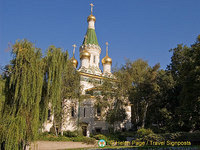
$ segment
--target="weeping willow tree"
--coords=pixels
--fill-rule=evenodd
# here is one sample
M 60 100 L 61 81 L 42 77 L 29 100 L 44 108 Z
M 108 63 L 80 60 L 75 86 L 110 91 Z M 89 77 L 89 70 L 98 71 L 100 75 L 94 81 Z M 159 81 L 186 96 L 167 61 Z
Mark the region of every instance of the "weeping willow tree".
M 61 118 L 61 111 L 62 113 L 61 104 L 61 92 L 62 74 L 61 76 L 62 73 L 64 58 L 63 54 L 61 50 L 62 49 L 57 48 L 54 46 L 50 46 L 47 51 L 47 55 L 44 58 L 45 67 L 44 78 L 43 93 L 42 100 L 40 104 L 41 108 L 44 108 L 42 109 L 41 110 L 41 123 L 45 122 L 46 118 L 47 120 L 47 115 L 48 109 L 51 109 L 53 111 L 54 117 L 54 126 L 56 126 L 55 122 L 60 122 Z
M 48 109 L 53 110 L 54 120 L 54 127 L 60 127 L 62 122 L 63 110 L 63 99 L 76 98 L 79 96 L 79 76 L 68 56 L 68 52 L 62 52 L 61 49 L 54 46 L 50 46 L 47 51 L 46 56 L 42 59 L 41 50 L 37 48 L 30 42 L 26 40 L 17 41 L 12 50 L 13 58 L 8 66 L 7 64 L 5 79 L 0 77 L 0 142 L 2 149 L 11 149 L 16 150 L 21 149 L 25 149 L 26 145 L 32 141 L 36 140 L 39 132 L 47 118 Z
M 0 113 L 1 115 L 1 111 L 3 107 L 5 100 L 5 81 L 0 74 Z
M 41 99 L 43 80 L 43 63 L 41 57 L 41 50 L 37 48 L 30 42 L 26 40 L 18 41 L 13 46 L 12 52 L 13 58 L 9 66 L 7 71 L 9 72 L 6 80 L 5 93 L 6 91 L 5 101 L 4 105 L 2 109 L 0 124 L 0 142 L 3 148 L 7 150 L 13 150 L 24 149 L 26 145 L 27 145 L 29 141 L 35 140 L 38 134 L 39 120 L 39 104 Z
M 47 54 L 45 58 L 44 56 L 45 67 L 44 78 L 43 93 L 42 100 L 40 104 L 41 108 L 41 123 L 44 123 L 47 119 L 48 109 L 50 109 L 51 110 L 54 117 L 53 121 L 53 125 L 55 130 L 56 136 L 58 133 L 57 129 L 60 129 L 62 124 L 63 110 L 63 105 L 64 99 L 70 99 L 77 98 L 79 95 L 79 84 L 80 84 L 79 80 L 79 76 L 77 72 L 73 66 L 71 61 L 70 60 L 67 52 L 62 52 L 60 48 L 56 48 L 55 46 L 50 46 L 47 51 Z

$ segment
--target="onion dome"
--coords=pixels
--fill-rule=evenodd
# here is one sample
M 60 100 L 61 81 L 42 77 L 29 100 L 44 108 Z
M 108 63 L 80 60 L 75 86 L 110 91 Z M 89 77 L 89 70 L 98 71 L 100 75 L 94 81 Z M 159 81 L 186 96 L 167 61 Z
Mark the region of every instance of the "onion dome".
M 80 59 L 86 58 L 90 59 L 90 54 L 87 50 L 83 50 L 80 54 Z
M 105 56 L 102 60 L 102 64 L 112 64 L 112 60 L 109 56 Z
M 87 42 L 87 34 L 84 39 L 84 50 L 80 52 L 80 59 L 81 59 L 85 58 L 90 59 L 91 54 L 86 50 L 87 44 L 86 46 Z
M 71 59 L 72 63 L 75 68 L 77 68 L 78 64 L 78 62 L 75 58 L 74 56 L 75 52 L 76 45 L 75 44 L 71 46 L 73 46 L 73 57 Z
M 71 60 L 74 67 L 77 68 L 78 64 L 78 61 L 73 57 L 72 56 Z
M 91 14 L 91 15 L 88 16 L 87 21 L 87 22 L 91 21 L 91 20 L 95 22 L 96 20 L 95 16 Z
M 106 56 L 102 59 L 102 63 L 103 65 L 106 64 L 112 64 L 112 60 L 108 55 L 108 42 L 106 42 Z

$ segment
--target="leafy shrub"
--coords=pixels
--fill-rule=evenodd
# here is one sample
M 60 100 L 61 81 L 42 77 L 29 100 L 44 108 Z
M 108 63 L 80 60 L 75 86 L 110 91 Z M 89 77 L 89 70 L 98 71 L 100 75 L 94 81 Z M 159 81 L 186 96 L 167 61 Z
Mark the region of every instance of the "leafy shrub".
M 150 129 L 146 129 L 142 128 L 137 131 L 137 135 L 142 137 L 150 134 L 153 134 L 153 131 Z
M 200 144 L 200 132 L 198 131 L 195 132 L 191 133 L 186 132 L 170 133 L 162 134 L 162 136 L 163 136 L 165 140 L 176 141 L 189 141 L 193 143 L 191 144 L 198 145 Z
M 96 139 L 94 138 L 87 137 L 83 136 L 80 136 L 71 138 L 73 140 L 71 141 L 78 142 L 82 142 L 88 144 L 95 144 L 96 143 Z
M 98 134 L 93 137 L 97 140 L 101 140 L 102 139 L 106 141 L 107 141 L 107 137 L 105 135 L 101 134 Z
M 96 139 L 94 138 L 85 137 L 85 139 L 84 137 L 82 142 L 86 143 L 87 144 L 95 144 L 96 143 Z
M 145 142 L 149 141 L 147 142 L 151 141 L 155 141 L 160 142 L 164 140 L 165 139 L 161 136 L 157 134 L 153 133 L 154 132 L 150 129 L 146 129 L 142 128 L 138 130 L 136 134 L 136 140 L 141 141 L 147 141 Z
M 63 134 L 64 136 L 69 137 L 77 137 L 78 135 L 78 131 L 64 131 Z

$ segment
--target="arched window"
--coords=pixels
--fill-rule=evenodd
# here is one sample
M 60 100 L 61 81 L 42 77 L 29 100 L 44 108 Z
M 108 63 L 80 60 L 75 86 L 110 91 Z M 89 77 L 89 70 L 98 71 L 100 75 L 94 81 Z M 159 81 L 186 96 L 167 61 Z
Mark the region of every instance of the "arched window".
M 47 120 L 50 120 L 51 115 L 51 111 L 52 110 L 48 109 L 48 113 Z
M 99 107 L 97 107 L 97 116 L 101 116 L 101 108 Z
M 84 108 L 84 118 L 86 115 L 86 108 Z
M 71 116 L 74 117 L 75 115 L 74 105 L 73 107 L 72 105 L 71 112 Z
M 97 62 L 96 61 L 96 58 L 94 54 L 93 59 L 93 63 Z

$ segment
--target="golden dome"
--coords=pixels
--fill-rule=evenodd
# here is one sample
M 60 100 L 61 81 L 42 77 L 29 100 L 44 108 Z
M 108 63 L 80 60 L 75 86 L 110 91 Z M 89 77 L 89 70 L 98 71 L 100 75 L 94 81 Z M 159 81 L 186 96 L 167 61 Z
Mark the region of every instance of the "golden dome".
M 78 62 L 74 57 L 71 58 L 72 64 L 73 64 L 75 68 L 77 68 Z
M 112 64 L 112 59 L 108 56 L 106 55 L 102 60 L 102 64 Z
M 83 50 L 80 54 L 80 59 L 85 58 L 91 59 L 90 58 L 90 54 L 87 50 Z
M 95 16 L 93 16 L 92 14 L 88 16 L 87 21 L 88 23 L 91 19 L 92 20 L 95 22 L 96 20 Z

